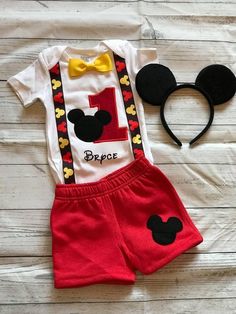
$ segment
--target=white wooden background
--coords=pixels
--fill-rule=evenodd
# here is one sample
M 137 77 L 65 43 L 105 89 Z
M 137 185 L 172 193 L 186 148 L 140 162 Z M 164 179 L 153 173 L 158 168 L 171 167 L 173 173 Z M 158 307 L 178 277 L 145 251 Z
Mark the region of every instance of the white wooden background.
M 190 149 L 186 143 L 206 125 L 208 113 L 203 97 L 193 90 L 181 90 L 173 95 L 168 103 L 166 115 L 172 128 L 185 144 L 181 149 L 176 147 L 160 126 L 159 109 L 149 106 L 145 107 L 148 134 L 156 162 L 174 184 L 195 223 L 199 228 L 205 240 L 201 245 L 184 254 L 164 268 L 149 276 L 138 274 L 135 286 L 99 285 L 74 289 L 54 290 L 52 281 L 51 246 L 49 217 L 53 196 L 54 185 L 47 164 L 44 125 L 45 113 L 42 105 L 37 103 L 28 109 L 23 109 L 14 93 L 6 83 L 7 78 L 23 69 L 33 61 L 41 50 L 49 46 L 60 44 L 88 47 L 94 46 L 101 39 L 118 38 L 131 40 L 135 47 L 158 47 L 160 63 L 170 66 L 179 82 L 193 82 L 200 69 L 212 63 L 221 63 L 227 65 L 236 73 L 236 1 L 211 0 L 205 1 L 182 0 L 156 1 L 109 1 L 12 1 L 0 1 L 0 201 L 0 313 L 37 313 L 41 314 L 116 313 L 236 313 L 236 98 L 216 108 L 213 126 L 197 145 Z

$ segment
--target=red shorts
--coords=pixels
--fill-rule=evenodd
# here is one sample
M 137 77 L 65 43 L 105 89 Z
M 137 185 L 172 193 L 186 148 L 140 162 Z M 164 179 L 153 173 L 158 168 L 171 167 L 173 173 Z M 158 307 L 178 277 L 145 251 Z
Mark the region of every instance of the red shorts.
M 52 246 L 55 288 L 60 288 L 80 286 L 98 283 L 110 283 L 129 284 L 135 282 L 135 269 L 147 275 L 160 268 L 185 251 L 202 242 L 202 237 L 194 225 L 184 207 L 174 188 L 167 178 L 157 167 L 152 165 L 144 157 L 116 171 L 97 182 L 85 184 L 60 184 L 56 186 L 55 198 L 51 214 Z

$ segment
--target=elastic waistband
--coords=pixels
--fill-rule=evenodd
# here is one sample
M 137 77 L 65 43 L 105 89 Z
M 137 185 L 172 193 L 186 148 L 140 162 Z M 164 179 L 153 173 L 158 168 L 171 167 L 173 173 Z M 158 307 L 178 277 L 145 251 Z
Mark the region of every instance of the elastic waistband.
M 115 171 L 103 178 L 98 181 L 90 183 L 74 184 L 57 184 L 55 192 L 55 198 L 62 198 L 69 199 L 74 198 L 78 199 L 98 196 L 102 194 L 106 194 L 128 184 L 138 177 L 141 176 L 147 172 L 151 165 L 149 161 L 144 157 L 135 160 L 126 166 L 125 166 L 120 169 Z

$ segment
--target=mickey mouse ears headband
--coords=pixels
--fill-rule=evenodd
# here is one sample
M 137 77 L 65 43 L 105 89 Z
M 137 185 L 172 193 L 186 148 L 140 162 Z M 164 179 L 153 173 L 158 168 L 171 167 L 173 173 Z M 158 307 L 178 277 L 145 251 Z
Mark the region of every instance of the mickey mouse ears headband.
M 170 69 L 160 64 L 148 64 L 139 71 L 136 77 L 136 88 L 139 95 L 146 102 L 155 106 L 160 106 L 160 115 L 163 126 L 172 139 L 180 146 L 182 146 L 182 144 L 178 138 L 173 134 L 168 125 L 165 118 L 164 113 L 165 104 L 169 96 L 175 91 L 184 88 L 192 88 L 198 91 L 205 96 L 209 106 L 209 111 L 210 113 L 208 123 L 204 128 L 195 138 L 190 141 L 190 145 L 197 141 L 209 128 L 211 126 L 214 116 L 214 106 L 221 104 L 231 99 L 234 95 L 236 91 L 236 78 L 232 71 L 225 66 L 216 64 L 210 65 L 201 70 L 196 79 L 195 84 L 186 83 L 178 85 L 174 76 Z

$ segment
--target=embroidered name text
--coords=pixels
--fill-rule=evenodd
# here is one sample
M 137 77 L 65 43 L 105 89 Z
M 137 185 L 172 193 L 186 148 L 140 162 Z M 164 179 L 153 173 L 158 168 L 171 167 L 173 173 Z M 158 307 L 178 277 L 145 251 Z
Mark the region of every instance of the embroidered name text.
M 116 153 L 100 154 L 101 155 L 97 154 L 92 154 L 94 153 L 90 150 L 86 150 L 85 152 L 84 150 L 85 157 L 84 155 L 84 160 L 89 161 L 97 161 L 101 164 L 102 164 L 104 160 L 113 160 L 118 158 L 118 154 Z

